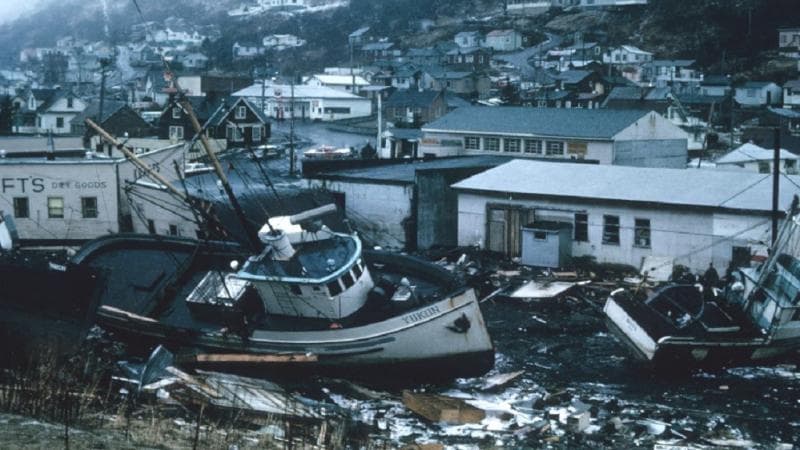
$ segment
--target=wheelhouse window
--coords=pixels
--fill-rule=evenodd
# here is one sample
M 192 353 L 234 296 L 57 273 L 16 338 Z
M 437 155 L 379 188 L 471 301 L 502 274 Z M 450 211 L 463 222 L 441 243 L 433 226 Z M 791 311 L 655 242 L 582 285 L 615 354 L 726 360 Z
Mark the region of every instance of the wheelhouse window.
M 540 140 L 536 140 L 526 139 L 524 142 L 524 152 L 532 154 L 542 154 L 542 143 Z
M 480 138 L 475 136 L 468 136 L 464 137 L 464 149 L 471 150 L 479 150 L 480 148 Z
M 343 283 L 345 287 L 345 289 L 348 289 L 354 285 L 355 281 L 353 277 L 350 272 L 346 272 L 341 278 Z
M 564 154 L 564 143 L 556 141 L 547 141 L 546 155 L 553 156 L 559 156 Z
M 603 229 L 603 236 L 602 243 L 612 245 L 619 245 L 620 241 L 619 226 L 619 216 L 609 215 L 604 215 L 603 218 L 604 222 Z
M 15 218 L 29 218 L 29 201 L 28 197 L 16 197 L 13 199 L 14 215 Z
M 356 280 L 360 279 L 363 273 L 363 272 L 361 268 L 361 262 L 359 261 L 358 263 L 353 266 L 352 270 Z
M 588 242 L 588 214 L 584 213 L 576 213 L 574 217 L 574 241 L 579 242 Z
M 82 197 L 81 200 L 82 218 L 97 218 L 98 216 L 97 197 Z
M 48 197 L 48 218 L 64 218 L 64 201 L 63 197 Z
M 338 279 L 337 279 L 327 283 L 327 287 L 330 294 L 330 296 L 336 296 L 342 293 L 342 288 L 340 284 L 339 283 Z
M 638 247 L 647 248 L 651 248 L 651 238 L 650 219 L 635 218 L 634 237 L 634 246 Z
M 488 138 L 484 138 L 484 150 L 489 151 L 494 151 L 496 152 L 500 150 L 500 139 L 495 137 L 486 137 Z
M 504 138 L 504 152 L 513 152 L 517 153 L 520 152 L 520 140 L 518 139 L 510 139 L 506 138 L 505 140 Z

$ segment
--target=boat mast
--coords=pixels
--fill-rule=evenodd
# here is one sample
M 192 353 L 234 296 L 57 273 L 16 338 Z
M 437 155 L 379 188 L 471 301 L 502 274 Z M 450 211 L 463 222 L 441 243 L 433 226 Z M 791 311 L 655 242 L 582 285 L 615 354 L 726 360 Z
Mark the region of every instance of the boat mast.
M 218 159 L 211 148 L 210 144 L 195 114 L 191 105 L 186 96 L 182 94 L 176 83 L 176 88 L 178 88 L 178 95 L 181 95 L 181 104 L 189 117 L 196 134 L 199 134 L 201 142 L 224 189 L 230 201 L 236 215 L 244 228 L 247 239 L 253 251 L 260 251 L 261 245 L 257 237 L 257 232 L 251 225 L 247 219 L 241 206 L 237 199 L 227 178 L 220 164 Z
M 780 185 L 779 181 L 780 177 L 780 155 L 781 151 L 780 134 L 780 128 L 776 127 L 774 130 L 774 135 L 773 178 L 772 203 L 772 246 L 775 246 L 778 235 L 779 205 L 779 193 Z

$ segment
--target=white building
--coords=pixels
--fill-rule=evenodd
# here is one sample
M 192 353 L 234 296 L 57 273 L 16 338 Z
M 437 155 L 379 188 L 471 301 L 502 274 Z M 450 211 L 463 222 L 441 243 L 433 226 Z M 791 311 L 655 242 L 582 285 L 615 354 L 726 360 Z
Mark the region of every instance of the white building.
M 277 8 L 294 7 L 304 7 L 306 2 L 305 0 L 259 0 L 259 4 L 262 8 L 267 9 Z
M 653 53 L 642 50 L 634 46 L 624 45 L 617 48 L 611 49 L 603 58 L 603 62 L 607 64 L 623 65 L 628 64 L 642 64 L 650 62 L 653 60 Z
M 372 104 L 369 99 L 338 90 L 322 86 L 294 85 L 296 86 L 284 85 L 256 84 L 231 94 L 235 97 L 245 97 L 254 105 L 261 105 L 263 100 L 266 116 L 278 119 L 287 119 L 293 116 L 297 119 L 321 120 L 326 121 L 368 116 L 372 114 Z
M 299 47 L 305 45 L 306 41 L 292 34 L 272 34 L 274 35 L 265 36 L 262 41 L 263 47 L 278 50 L 283 50 L 288 48 Z
M 508 0 L 506 3 L 506 10 L 508 14 L 517 15 L 536 15 L 544 13 L 548 11 L 552 5 L 551 0 Z
M 774 158 L 774 150 L 763 148 L 751 143 L 746 143 L 722 156 L 715 161 L 717 169 L 726 170 L 736 170 L 768 174 L 772 173 Z M 798 172 L 798 160 L 800 157 L 782 148 L 779 155 L 780 163 L 780 171 L 789 174 L 796 175 Z
M 86 241 L 106 234 L 125 231 L 124 224 L 137 220 L 137 212 L 130 209 L 129 190 L 124 188 L 145 176 L 142 171 L 124 158 L 109 158 L 79 149 L 55 151 L 53 159 L 48 159 L 43 151 L 0 156 L 0 208 L 9 211 L 14 218 L 21 240 L 29 242 L 58 243 Z M 143 162 L 169 179 L 175 179 L 171 161 L 183 162 L 183 144 L 159 149 L 139 156 Z
M 495 30 L 488 33 L 485 40 L 485 46 L 491 48 L 496 51 L 513 51 L 522 47 L 522 35 L 518 32 L 512 29 L 508 29 L 504 30 Z
M 640 267 L 643 258 L 649 256 L 667 257 L 696 271 L 705 270 L 712 261 L 716 267 L 725 268 L 732 259 L 747 260 L 753 252 L 765 253 L 763 242 L 769 242 L 772 180 L 760 174 L 740 173 L 724 171 L 621 167 L 515 160 L 452 185 L 458 193 L 458 244 L 464 246 L 475 245 L 516 257 L 521 251 L 520 227 L 539 221 L 553 221 L 568 224 L 573 228 L 572 256 L 593 256 L 598 262 L 617 263 Z M 794 195 L 800 194 L 800 176 L 781 179 L 780 205 L 787 208 Z
M 363 87 L 369 86 L 369 82 L 363 77 L 355 74 L 351 75 L 345 74 L 341 75 L 321 74 L 315 74 L 308 78 L 305 83 L 310 86 L 314 86 L 325 87 L 345 92 L 350 92 L 358 94 Z
M 767 81 L 749 81 L 735 88 L 735 98 L 736 102 L 744 107 L 759 107 L 766 106 L 781 105 L 782 88 L 775 83 Z
M 791 108 L 796 108 L 800 109 L 800 79 L 794 79 L 786 82 L 783 86 L 783 103 L 784 107 Z
M 464 31 L 456 34 L 454 38 L 454 42 L 461 48 L 466 48 L 477 47 L 481 45 L 482 41 L 482 37 L 480 33 L 476 31 Z
M 459 108 L 424 126 L 420 152 L 425 155 L 440 156 L 454 156 L 480 154 L 499 154 L 537 158 L 567 158 L 595 160 L 602 164 L 609 164 L 651 167 L 684 167 L 687 159 L 688 136 L 685 132 L 657 113 L 638 110 L 621 110 L 558 108 L 503 107 L 464 107 Z
M 37 115 L 37 126 L 40 133 L 52 132 L 54 134 L 69 134 L 71 130 L 70 122 L 74 117 L 85 109 L 87 105 L 84 101 L 68 91 L 56 97 L 48 104 L 41 106 Z

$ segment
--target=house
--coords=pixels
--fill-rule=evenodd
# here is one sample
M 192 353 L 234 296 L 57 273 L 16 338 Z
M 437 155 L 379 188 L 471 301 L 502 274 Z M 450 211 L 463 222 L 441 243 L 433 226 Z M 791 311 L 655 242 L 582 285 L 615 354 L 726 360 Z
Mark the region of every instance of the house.
M 328 190 L 341 198 L 346 216 L 358 231 L 362 238 L 371 244 L 394 250 L 425 248 L 436 246 L 455 246 L 457 233 L 457 206 L 455 192 L 448 187 L 455 182 L 506 162 L 510 158 L 499 156 L 474 156 L 463 158 L 442 158 L 428 161 L 410 160 L 366 168 L 352 168 L 315 174 L 308 177 L 308 188 Z
M 781 54 L 791 57 L 800 57 L 800 27 L 788 27 L 778 29 L 778 46 Z
M 300 47 L 305 45 L 306 41 L 292 34 L 275 34 L 263 37 L 262 43 L 265 48 L 272 49 L 280 51 L 289 48 Z
M 457 33 L 454 37 L 454 41 L 458 46 L 462 48 L 466 48 L 479 47 L 482 43 L 482 37 L 480 32 L 476 31 L 464 31 Z
M 257 83 L 233 93 L 233 97 L 244 97 L 259 108 L 263 105 L 267 116 L 280 120 L 292 117 L 305 120 L 321 120 L 325 121 L 370 116 L 372 112 L 372 104 L 371 100 L 357 95 L 323 86 L 265 84 Z
M 800 109 L 800 79 L 794 79 L 786 82 L 783 86 L 783 104 L 785 108 L 791 108 Z
M 260 109 L 256 107 L 244 97 L 239 97 L 230 107 L 225 114 L 221 115 L 215 123 L 217 127 L 225 129 L 225 136 L 227 145 L 226 149 L 241 148 L 253 148 L 258 146 L 267 144 L 271 132 L 269 120 Z
M 393 122 L 396 126 L 408 126 L 416 128 L 424 124 L 437 119 L 442 116 L 447 112 L 447 105 L 443 91 L 429 91 L 414 89 L 407 90 L 397 90 L 388 98 L 384 104 L 385 113 L 384 118 L 389 121 Z
M 643 81 L 648 83 L 656 87 L 669 87 L 673 89 L 673 92 L 685 92 L 694 91 L 700 84 L 703 80 L 703 74 L 697 69 L 695 60 L 660 60 L 654 60 L 644 65 Z
M 125 136 L 131 138 L 140 138 L 153 136 L 157 135 L 157 130 L 144 120 L 140 115 L 124 102 L 104 99 L 102 117 L 99 110 L 99 101 L 93 101 L 79 114 L 70 121 L 71 134 L 87 138 L 97 134 L 85 124 L 86 119 L 92 120 L 113 136 Z M 99 151 L 96 146 L 88 146 Z M 117 156 L 111 154 L 108 156 Z
M 729 77 L 721 75 L 706 75 L 700 85 L 700 94 L 705 96 L 722 97 L 729 95 L 732 88 L 731 82 Z
M 243 43 L 235 42 L 233 45 L 233 59 L 252 59 L 257 57 L 263 55 L 265 51 L 264 47 L 257 45 L 253 43 Z
M 477 154 L 510 154 L 520 158 L 531 157 L 590 159 L 605 165 L 624 165 L 644 167 L 684 167 L 687 160 L 687 134 L 655 112 L 635 110 L 567 109 L 516 107 L 473 107 L 457 109 L 423 127 L 424 139 L 420 150 L 424 155 L 441 156 L 453 156 Z
M 456 94 L 471 98 L 488 98 L 490 91 L 491 81 L 487 75 L 468 71 L 455 71 L 449 70 L 436 66 L 430 66 L 422 69 L 421 81 L 420 83 L 423 89 L 434 90 L 447 90 Z
M 75 95 L 70 91 L 64 91 L 51 98 L 49 102 L 39 107 L 37 111 L 37 127 L 41 133 L 50 132 L 54 134 L 67 134 L 71 133 L 70 121 L 78 114 L 86 108 L 86 103 Z
M 626 45 L 622 45 L 622 46 L 612 49 L 603 57 L 603 62 L 607 64 L 620 65 L 643 65 L 652 61 L 653 59 L 653 54 L 649 52 L 640 49 L 634 46 Z
M 251 85 L 253 81 L 252 77 L 216 72 L 210 72 L 201 74 L 185 74 L 178 76 L 177 81 L 182 91 L 189 96 L 208 96 L 225 97 L 238 90 Z
M 584 70 L 568 70 L 560 73 L 556 77 L 558 88 L 563 90 L 581 93 L 594 93 L 602 95 L 606 93 L 606 84 L 601 76 L 597 72 Z
M 416 89 L 419 85 L 422 73 L 417 67 L 411 64 L 404 64 L 393 71 L 389 78 L 389 82 L 391 86 L 397 89 Z
M 771 174 L 773 169 L 774 155 L 774 149 L 766 149 L 751 143 L 745 143 L 739 147 L 720 157 L 715 161 L 717 169 L 726 170 L 737 170 L 767 174 Z M 780 164 L 780 171 L 787 174 L 794 175 L 798 175 L 798 161 L 799 157 L 785 149 L 781 149 L 779 154 Z
M 783 91 L 776 83 L 765 81 L 749 81 L 735 88 L 735 99 L 737 103 L 743 107 L 760 107 L 777 105 L 780 106 L 782 102 L 781 96 Z
M 406 61 L 409 63 L 420 66 L 440 64 L 443 60 L 443 53 L 435 47 L 426 47 L 424 48 L 411 48 L 407 50 L 404 56 Z
M 283 8 L 289 8 L 293 7 L 297 8 L 301 8 L 305 7 L 306 0 L 258 0 L 259 5 L 266 9 Z
M 159 139 L 168 139 L 173 142 L 177 141 L 190 140 L 195 136 L 196 132 L 191 120 L 181 100 L 176 96 L 172 96 L 160 116 L 157 123 Z M 222 107 L 225 99 L 214 96 L 186 96 L 185 98 L 190 104 L 194 114 L 200 124 L 205 124 Z M 213 126 L 207 130 L 207 136 L 211 138 L 219 137 Z
M 363 87 L 369 86 L 369 82 L 363 77 L 359 75 L 340 75 L 316 74 L 309 77 L 304 83 L 310 86 L 314 86 L 325 87 L 351 93 L 358 94 Z
M 390 42 L 376 42 L 372 43 L 363 44 L 360 50 L 362 58 L 368 61 L 373 61 L 386 60 L 401 55 L 401 51 L 395 47 L 394 43 Z
M 615 6 L 623 6 L 642 5 L 646 5 L 648 2 L 648 0 L 578 0 L 578 6 L 583 7 L 590 8 L 594 7 Z
M 484 45 L 491 48 L 496 51 L 503 52 L 513 51 L 522 48 L 522 35 L 518 32 L 512 29 L 508 29 L 504 30 L 495 30 L 487 33 Z
M 366 41 L 370 27 L 363 27 L 356 30 L 348 35 L 348 42 L 351 48 L 351 49 L 362 44 Z
M 461 47 L 448 51 L 445 55 L 445 59 L 446 65 L 459 69 L 466 69 L 476 71 L 484 70 L 489 68 L 491 59 L 491 54 L 487 49 L 480 47 Z
M 571 255 L 591 257 L 602 263 L 625 264 L 639 268 L 645 256 L 668 257 L 694 271 L 704 271 L 710 263 L 721 269 L 734 260 L 744 259 L 747 263 L 755 249 L 766 251 L 763 242 L 769 242 L 771 211 L 772 180 L 762 174 L 708 170 L 696 170 L 572 164 L 517 159 L 454 184 L 452 188 L 458 192 L 458 246 L 476 246 L 512 257 L 521 255 L 520 227 L 545 221 L 567 224 L 572 227 Z M 779 205 L 786 208 L 800 191 L 800 177 L 788 176 L 781 179 Z
M 511 15 L 533 16 L 545 13 L 551 8 L 552 4 L 551 0 L 509 0 L 505 2 L 506 12 Z
M 378 146 L 377 153 L 378 158 L 387 159 L 411 158 L 416 159 L 420 157 L 419 151 L 419 144 L 422 138 L 422 132 L 417 128 L 404 128 L 390 127 L 382 132 L 380 145 Z
M 177 57 L 177 61 L 186 69 L 203 69 L 207 67 L 209 60 L 209 58 L 203 54 L 198 52 L 193 52 L 191 53 L 182 54 Z

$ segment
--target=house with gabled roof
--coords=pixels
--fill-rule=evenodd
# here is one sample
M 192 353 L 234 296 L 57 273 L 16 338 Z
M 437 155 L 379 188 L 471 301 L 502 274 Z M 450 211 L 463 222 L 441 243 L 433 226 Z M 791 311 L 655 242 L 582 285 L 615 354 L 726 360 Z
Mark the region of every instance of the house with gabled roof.
M 424 135 L 420 153 L 438 156 L 453 156 L 477 154 L 509 154 L 518 157 L 544 157 L 586 159 L 597 160 L 601 164 L 624 165 L 644 167 L 665 167 L 684 168 L 687 160 L 688 137 L 685 132 L 654 111 L 512 107 L 473 107 L 457 109 L 422 127 Z
M 41 133 L 51 132 L 54 134 L 70 134 L 71 130 L 70 121 L 87 107 L 86 102 L 79 98 L 71 91 L 63 91 L 52 97 L 49 102 L 42 105 L 38 108 L 37 115 L 37 125 Z
M 158 138 L 174 141 L 191 140 L 196 134 L 195 129 L 187 112 L 184 107 L 180 98 L 173 95 L 170 98 L 161 114 L 157 123 L 158 129 Z M 213 96 L 186 96 L 199 123 L 204 124 L 216 113 L 224 107 L 225 98 Z M 207 132 L 210 138 L 218 137 L 212 126 Z
M 385 119 L 394 123 L 399 126 L 403 125 L 407 126 L 418 127 L 433 120 L 437 119 L 447 112 L 447 104 L 443 92 L 439 91 L 412 89 L 406 90 L 397 90 L 388 98 L 384 104 L 385 114 Z
M 221 129 L 225 130 L 225 137 L 228 149 L 237 148 L 253 148 L 267 144 L 271 133 L 270 121 L 263 112 L 244 97 L 238 97 L 225 113 L 221 115 L 213 124 L 221 131 L 217 134 L 222 135 Z
M 800 79 L 796 79 L 787 81 L 783 86 L 783 103 L 784 107 L 793 108 L 800 108 Z
M 735 99 L 738 104 L 745 108 L 749 107 L 754 108 L 769 106 L 781 105 L 782 101 L 782 89 L 776 83 L 769 81 L 749 81 L 735 88 Z

